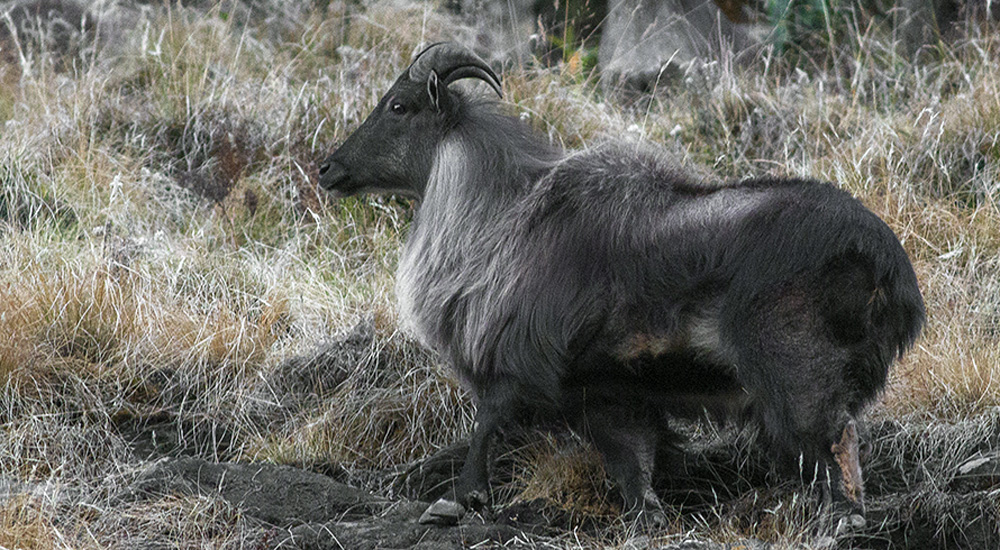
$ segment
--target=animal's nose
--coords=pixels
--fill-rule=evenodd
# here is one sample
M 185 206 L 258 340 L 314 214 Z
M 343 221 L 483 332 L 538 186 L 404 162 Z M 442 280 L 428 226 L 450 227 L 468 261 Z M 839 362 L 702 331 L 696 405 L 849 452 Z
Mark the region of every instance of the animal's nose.
M 327 190 L 334 190 L 341 183 L 348 179 L 348 174 L 346 169 L 338 163 L 333 161 L 327 161 L 320 166 L 319 173 L 320 176 L 319 181 L 320 186 Z

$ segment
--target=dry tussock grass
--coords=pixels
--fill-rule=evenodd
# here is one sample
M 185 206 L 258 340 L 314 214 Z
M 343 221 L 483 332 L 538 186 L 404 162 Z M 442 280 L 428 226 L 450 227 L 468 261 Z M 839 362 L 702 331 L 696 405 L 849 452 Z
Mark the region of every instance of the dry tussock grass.
M 546 433 L 514 449 L 509 459 L 514 462 L 514 478 L 506 490 L 512 493 L 510 500 L 527 502 L 540 501 L 571 516 L 570 521 L 592 520 L 596 518 L 607 521 L 620 514 L 620 506 L 610 485 L 599 455 L 593 450 L 577 441 L 567 442 Z
M 99 501 L 125 482 L 136 457 L 119 429 L 124 419 L 142 422 L 156 414 L 176 418 L 181 439 L 197 440 L 200 429 L 225 431 L 238 458 L 297 463 L 339 463 L 353 469 L 389 469 L 430 453 L 467 434 L 472 422 L 468 398 L 445 372 L 398 331 L 392 295 L 394 262 L 413 207 L 392 198 L 366 198 L 330 203 L 315 189 L 316 162 L 358 125 L 421 44 L 462 31 L 425 4 L 381 3 L 353 15 L 333 5 L 289 20 L 279 33 L 244 19 L 177 8 L 146 15 L 120 36 L 111 59 L 91 52 L 70 65 L 44 62 L 0 68 L 0 331 L 1 476 L 20 481 L 72 484 Z M 1000 406 L 1000 350 L 995 343 L 1000 324 L 1000 187 L 1000 38 L 970 29 L 968 37 L 932 64 L 905 64 L 875 31 L 858 33 L 854 57 L 835 71 L 795 72 L 772 54 L 750 68 L 721 63 L 662 97 L 624 107 L 601 97 L 597 84 L 571 67 L 517 68 L 504 75 L 507 109 L 566 147 L 582 147 L 606 136 L 625 135 L 659 141 L 693 171 L 735 178 L 761 174 L 798 175 L 838 181 L 886 219 L 913 258 L 928 305 L 929 325 L 917 348 L 899 365 L 877 417 L 956 423 Z M 17 498 L 0 507 L 0 545 L 47 548 L 138 544 L 164 537 L 179 546 L 234 546 L 254 535 L 235 511 L 216 501 L 175 498 L 52 522 L 60 503 Z M 606 483 L 592 454 L 580 447 L 544 438 L 518 452 L 519 476 L 498 492 L 509 499 L 546 499 L 581 517 L 610 518 Z M 720 511 L 677 520 L 676 532 L 714 534 L 728 541 L 752 536 L 791 545 L 807 536 L 811 505 L 801 493 L 754 494 Z M 285 359 L 309 352 L 374 315 L 373 338 L 339 383 L 320 394 L 276 394 Z M 617 526 L 602 535 L 603 543 L 627 547 L 633 534 Z M 884 441 L 883 455 L 903 451 Z
M 387 469 L 426 456 L 452 442 L 456 433 L 464 433 L 472 427 L 471 411 L 467 408 L 467 399 L 454 381 L 447 378 L 425 353 L 415 350 L 414 343 L 393 329 L 391 333 L 381 333 L 376 327 L 375 338 L 369 345 L 366 358 L 348 366 L 343 379 L 318 407 L 304 410 L 296 421 L 287 423 L 282 431 L 266 435 L 252 445 L 260 457 L 281 462 L 320 464 L 332 462 L 356 469 Z
M 22 548 L 26 550 L 48 550 L 58 548 L 61 534 L 53 523 L 53 510 L 40 504 L 30 496 L 17 496 L 5 502 L 0 507 L 0 547 L 9 548 Z
M 109 523 L 103 531 L 120 535 L 99 537 L 95 542 L 96 547 L 128 549 L 153 543 L 163 548 L 239 548 L 258 543 L 265 538 L 259 527 L 250 527 L 235 507 L 220 498 L 197 496 L 187 497 L 173 496 L 128 506 L 119 513 L 103 519 Z

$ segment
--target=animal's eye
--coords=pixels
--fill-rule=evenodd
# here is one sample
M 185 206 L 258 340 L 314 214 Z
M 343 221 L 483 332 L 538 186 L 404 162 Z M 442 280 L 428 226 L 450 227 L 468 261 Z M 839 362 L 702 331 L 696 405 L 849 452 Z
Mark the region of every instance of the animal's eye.
M 407 107 L 400 102 L 396 101 L 390 105 L 390 109 L 393 114 L 400 115 L 407 113 Z

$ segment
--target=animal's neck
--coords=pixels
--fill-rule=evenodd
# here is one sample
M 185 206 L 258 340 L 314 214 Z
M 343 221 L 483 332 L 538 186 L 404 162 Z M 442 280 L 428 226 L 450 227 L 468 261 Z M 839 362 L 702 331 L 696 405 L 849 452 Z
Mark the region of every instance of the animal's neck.
M 497 244 L 517 214 L 518 206 L 540 177 L 552 169 L 564 153 L 542 141 L 519 121 L 496 116 L 491 120 L 466 119 L 468 126 L 455 128 L 438 147 L 427 186 L 400 261 L 396 287 L 403 324 L 427 346 L 442 353 L 448 346 L 452 328 L 440 326 L 442 318 L 454 322 L 444 310 L 456 293 L 475 285 L 490 262 Z
M 531 129 L 518 120 L 491 113 L 485 113 L 476 118 L 468 117 L 464 123 L 453 129 L 438 147 L 421 206 L 420 218 L 422 222 L 432 224 L 439 230 L 458 225 L 466 227 L 472 226 L 470 218 L 476 219 L 479 227 L 489 227 L 480 224 L 499 221 L 530 189 L 543 173 L 548 172 L 563 155 L 562 151 L 541 140 Z

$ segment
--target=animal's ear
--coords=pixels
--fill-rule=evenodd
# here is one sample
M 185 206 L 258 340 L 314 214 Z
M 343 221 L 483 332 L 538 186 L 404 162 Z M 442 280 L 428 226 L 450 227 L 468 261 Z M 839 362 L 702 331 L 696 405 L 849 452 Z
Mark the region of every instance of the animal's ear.
M 437 72 L 432 69 L 429 73 L 427 81 L 427 89 L 430 100 L 436 111 L 440 111 L 440 96 L 442 89 Z

